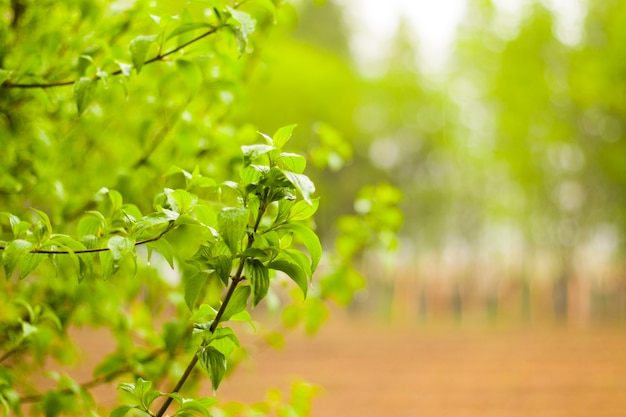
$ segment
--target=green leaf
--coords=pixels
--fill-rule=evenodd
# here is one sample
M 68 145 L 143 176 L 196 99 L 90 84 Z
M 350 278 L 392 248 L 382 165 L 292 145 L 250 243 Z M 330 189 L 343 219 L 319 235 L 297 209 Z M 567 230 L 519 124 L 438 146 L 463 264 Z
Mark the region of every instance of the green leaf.
M 308 287 L 309 283 L 306 275 L 302 268 L 295 263 L 290 262 L 282 259 L 278 259 L 273 261 L 267 265 L 268 268 L 276 270 L 281 271 L 288 275 L 299 287 L 302 291 L 305 298 L 308 291 Z
M 312 276 L 311 264 L 309 258 L 302 252 L 298 250 L 294 249 L 284 249 L 283 252 L 289 259 L 298 265 L 309 279 L 310 280 Z
M 163 329 L 163 340 L 165 347 L 169 353 L 173 355 L 178 347 L 180 343 L 186 335 L 186 327 L 185 323 L 175 320 L 164 324 Z
M 79 223 L 77 227 L 77 233 L 79 237 L 82 237 L 91 235 L 96 236 L 100 235 L 104 227 L 103 219 L 93 215 L 86 215 L 80 219 Z
M 27 322 L 23 322 L 21 323 L 22 329 L 22 335 L 25 339 L 34 334 L 38 332 L 39 330 L 37 327 Z
M 250 282 L 250 285 L 252 289 L 253 298 L 252 303 L 253 307 L 257 305 L 268 293 L 270 281 L 269 278 L 269 270 L 262 262 L 257 259 L 247 259 L 245 263 L 245 267 L 244 271 L 247 278 Z
M 93 377 L 102 377 L 107 375 L 114 374 L 119 371 L 126 366 L 129 360 L 127 356 L 119 352 L 115 352 L 108 355 L 94 368 L 93 373 Z
M 232 341 L 234 345 L 239 346 L 240 346 L 240 343 L 233 329 L 228 327 L 218 327 L 213 334 L 211 338 L 212 341 L 215 340 L 226 338 Z
M 215 392 L 219 386 L 224 376 L 226 369 L 226 359 L 224 355 L 213 347 L 209 346 L 204 348 L 199 352 L 198 357 L 200 363 L 202 367 L 208 374 L 212 384 L 213 390 Z
M 78 115 L 81 116 L 94 97 L 95 89 L 96 85 L 96 81 L 90 78 L 82 77 L 74 83 L 73 89 L 74 99 L 76 103 Z
M 148 253 L 148 262 L 150 262 L 151 256 L 153 250 L 157 250 L 163 257 L 168 263 L 173 270 L 174 268 L 174 256 L 173 249 L 170 243 L 164 238 L 161 238 L 157 240 L 147 243 Z
M 42 246 L 47 247 L 57 246 L 61 249 L 71 251 L 85 250 L 86 246 L 82 243 L 73 239 L 72 237 L 65 235 L 57 234 L 53 234 L 45 245 Z
M 117 62 L 118 66 L 119 66 L 120 70 L 124 76 L 129 77 L 131 76 L 133 65 L 120 62 Z
M 38 236 L 38 241 L 41 242 L 48 240 L 52 232 L 52 226 L 49 218 L 47 214 L 43 211 L 32 208 L 30 208 L 34 211 L 39 215 L 40 219 L 39 223 L 41 230 L 41 236 Z
M 170 32 L 164 40 L 168 40 L 176 36 L 192 31 L 202 28 L 212 27 L 210 24 L 202 22 L 187 22 L 189 23 L 184 23 L 179 26 Z
M 20 272 L 19 279 L 23 279 L 36 269 L 43 260 L 46 259 L 46 255 L 42 254 L 28 253 L 22 257 L 20 261 Z
M 32 250 L 33 244 L 25 240 L 17 239 L 10 242 L 2 253 L 2 262 L 5 272 L 7 279 L 11 277 L 13 271 L 18 263 L 19 261 L 21 263 L 23 258 Z
M 293 210 L 295 204 L 295 200 L 291 199 L 281 199 L 278 203 L 278 211 L 275 221 L 274 219 L 274 224 L 277 225 L 282 223 L 288 220 Z M 306 202 L 302 201 L 300 202 L 307 207 L 310 207 Z
M 1 85 L 7 80 L 11 77 L 12 73 L 13 72 L 8 70 L 2 69 L 0 69 L 0 85 Z
M 236 37 L 238 43 L 239 49 L 239 56 L 243 55 L 247 47 L 248 39 L 249 35 L 254 32 L 256 23 L 254 19 L 247 13 L 240 10 L 235 9 L 229 6 L 226 7 L 231 14 L 232 19 L 237 23 L 237 26 L 232 27 Z
M 131 254 L 134 255 L 135 253 L 135 240 L 131 238 L 120 236 L 113 236 L 107 241 L 107 246 L 110 250 L 113 262 L 113 266 L 114 270 L 118 269 L 121 262 L 125 257 Z
M 232 32 L 233 30 L 238 47 L 239 59 L 246 52 L 248 43 L 247 38 L 244 34 L 240 27 L 231 27 Z
M 248 221 L 249 214 L 247 209 L 239 208 L 223 208 L 218 215 L 218 230 L 224 241 L 230 250 L 233 256 L 237 255 L 239 243 L 245 234 Z
M 243 185 L 257 184 L 263 176 L 264 171 L 265 172 L 269 170 L 266 166 L 250 165 L 240 170 L 240 176 Z
M 186 414 L 189 412 L 194 412 L 206 417 L 211 417 L 210 410 L 209 408 L 217 403 L 217 400 L 212 398 L 204 397 L 205 398 L 193 399 L 183 398 L 179 409 L 177 412 L 178 415 Z
M 311 205 L 304 201 L 299 201 L 294 205 L 289 214 L 289 219 L 294 221 L 305 220 L 311 217 L 317 210 L 319 206 L 319 198 L 311 199 Z
M 190 311 L 193 311 L 197 298 L 207 280 L 208 276 L 205 272 L 199 272 L 188 279 L 185 284 L 184 295 L 185 302 L 188 307 Z
M 289 171 L 300 174 L 303 173 L 306 167 L 306 159 L 302 156 L 298 154 L 290 153 L 284 153 L 284 152 L 280 154 L 280 159 L 282 162 L 284 167 Z
M 15 240 L 16 239 L 21 237 L 29 231 L 32 225 L 28 222 L 26 221 L 19 221 L 17 224 L 13 225 L 12 229 L 14 236 Z
M 303 198 L 308 204 L 312 204 L 311 200 L 310 195 L 315 192 L 315 186 L 311 180 L 305 175 L 292 172 L 288 171 L 283 171 L 288 180 L 290 181 L 301 194 Z
M 232 316 L 231 316 L 230 320 L 232 321 L 239 322 L 243 322 L 249 324 L 252 329 L 252 330 L 256 332 L 256 328 L 254 323 L 250 314 L 247 310 L 242 310 L 242 311 Z
M 197 198 L 186 190 L 178 189 L 169 194 L 174 203 L 173 205 L 178 213 L 183 214 L 188 212 L 197 202 Z
M 251 164 L 255 159 L 262 155 L 272 151 L 276 149 L 274 146 L 262 144 L 254 144 L 256 145 L 242 146 L 241 148 L 244 158 L 244 165 L 247 166 Z
M 222 316 L 221 321 L 227 321 L 234 315 L 246 309 L 249 296 L 250 296 L 251 290 L 250 286 L 243 286 L 243 285 L 236 288 L 227 305 Z
M 192 315 L 190 319 L 192 321 L 201 321 L 205 322 L 213 320 L 216 316 L 217 312 L 213 307 L 208 304 L 201 304 L 196 311 Z
M 227 10 L 231 13 L 232 18 L 239 23 L 240 26 L 243 33 L 248 36 L 254 32 L 256 23 L 254 19 L 247 13 L 243 11 L 227 6 Z
M 118 191 L 114 190 L 108 190 L 107 193 L 108 196 L 112 206 L 112 211 L 114 212 L 118 210 L 122 207 L 123 203 L 123 198 L 121 194 Z
M 129 49 L 130 54 L 132 62 L 138 74 L 139 74 L 146 60 L 146 56 L 149 49 L 153 42 L 158 38 L 155 34 L 151 36 L 139 36 L 134 39 L 130 42 Z
M 63 396 L 59 392 L 51 391 L 47 391 L 40 403 L 43 413 L 45 417 L 55 417 L 62 413 L 65 407 L 64 406 Z
M 293 124 L 282 127 L 277 130 L 273 136 L 273 145 L 277 148 L 281 149 L 290 139 L 292 135 L 293 130 L 297 127 L 297 124 Z
M 78 278 L 79 284 L 85 278 L 93 275 L 94 259 L 94 255 L 87 253 L 85 254 L 78 254 L 77 257 L 79 264 Z
M 280 226 L 279 229 L 289 230 L 293 232 L 295 237 L 297 237 L 305 246 L 311 258 L 311 269 L 314 273 L 322 256 L 322 247 L 319 238 L 312 229 L 302 224 L 289 222 Z
M 232 260 L 230 256 L 224 255 L 219 255 L 209 260 L 208 266 L 212 268 L 224 284 L 227 285 L 230 277 L 232 266 Z
M 132 405 L 121 405 L 112 410 L 110 414 L 109 413 L 109 417 L 125 417 L 131 409 L 139 407 Z
M 113 274 L 118 271 L 115 266 L 112 255 L 111 255 L 110 251 L 104 251 L 99 253 L 99 257 L 102 268 L 103 279 L 106 280 Z

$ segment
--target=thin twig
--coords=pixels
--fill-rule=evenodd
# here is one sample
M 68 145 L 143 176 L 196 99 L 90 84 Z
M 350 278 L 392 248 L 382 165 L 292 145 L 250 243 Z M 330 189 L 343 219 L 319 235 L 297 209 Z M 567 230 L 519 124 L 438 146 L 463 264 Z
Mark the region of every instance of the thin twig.
M 209 332 L 214 333 L 223 315 L 234 292 L 240 281 L 242 281 L 241 272 L 238 275 L 232 278 L 228 291 L 220 308 L 210 328 Z M 184 385 L 191 374 L 197 363 L 200 352 L 205 346 L 201 345 L 194 354 L 181 377 L 170 393 L 178 393 Z M 155 415 L 155 417 L 162 417 L 169 407 L 173 400 L 173 397 L 169 396 Z
M 219 325 L 224 313 L 235 290 L 239 283 L 244 280 L 243 271 L 245 265 L 246 257 L 241 257 L 238 268 L 235 274 L 231 279 L 230 285 L 218 312 L 209 329 L 210 333 L 214 333 Z M 171 393 L 178 393 L 185 383 L 198 362 L 198 358 L 201 351 L 205 346 L 202 343 L 198 348 L 191 359 L 184 372 Z M 265 212 L 265 203 L 262 201 L 259 208 L 257 217 L 253 229 L 253 233 L 248 234 L 248 238 L 247 249 L 251 248 L 254 242 L 254 234 L 258 229 L 261 219 Z M 162 417 L 172 403 L 173 399 L 170 395 L 165 401 L 161 407 L 155 415 L 155 417 Z
M 117 370 L 85 382 L 80 384 L 81 389 L 86 390 L 90 389 L 109 382 L 114 378 L 120 375 L 133 371 L 133 368 L 129 365 L 127 365 Z M 43 394 L 36 394 L 23 397 L 19 399 L 19 403 L 30 403 L 37 402 L 43 399 L 45 395 Z M 166 351 L 164 348 L 154 350 L 140 362 L 148 362 L 153 360 Z M 76 392 L 69 388 L 58 391 L 62 394 L 72 394 Z
M 108 247 L 100 247 L 98 248 L 92 248 L 73 250 L 63 250 L 41 249 L 33 249 L 28 253 L 35 254 L 85 254 L 103 252 L 112 250 Z M 142 245 L 159 240 L 162 237 L 169 231 L 173 230 L 173 227 L 168 227 L 162 232 L 158 235 L 154 237 L 142 240 L 135 242 L 134 246 Z M 0 251 L 5 250 L 8 246 L 0 245 Z
M 0 357 L 0 363 L 1 363 L 8 359 L 12 356 L 18 352 L 22 349 L 23 349 L 23 346 L 20 345 L 16 347 L 7 351 Z
M 41 88 L 43 89 L 57 87 L 72 85 L 78 81 L 78 80 L 44 83 L 12 83 L 7 79 L 1 86 L 5 88 L 17 88 L 24 89 Z M 164 53 L 160 53 L 156 56 L 148 60 L 143 63 L 144 66 L 161 60 L 202 39 L 217 32 L 222 26 L 213 27 L 206 32 L 191 40 L 171 50 Z M 109 76 L 116 76 L 121 74 L 124 72 L 120 69 L 109 74 Z M 92 78 L 94 81 L 100 79 L 100 76 L 97 75 Z

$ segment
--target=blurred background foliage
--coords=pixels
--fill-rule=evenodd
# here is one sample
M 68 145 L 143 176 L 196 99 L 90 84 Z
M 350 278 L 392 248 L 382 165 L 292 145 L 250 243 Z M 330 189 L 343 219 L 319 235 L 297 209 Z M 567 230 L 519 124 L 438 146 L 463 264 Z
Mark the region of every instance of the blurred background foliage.
M 623 321 L 626 317 L 626 288 L 624 278 L 624 206 L 626 173 L 624 135 L 624 28 L 626 8 L 620 1 L 587 1 L 581 27 L 561 27 L 556 12 L 541 1 L 526 1 L 514 17 L 489 0 L 468 1 L 447 64 L 436 73 L 425 71 L 415 32 L 407 20 L 400 19 L 394 37 L 378 55 L 375 71 L 363 67 L 351 48 L 351 36 L 358 23 L 350 20 L 352 3 L 327 1 L 323 7 L 301 1 L 297 20 L 281 29 L 290 32 L 271 39 L 270 72 L 260 68 L 251 79 L 249 120 L 270 130 L 279 125 L 286 114 L 304 127 L 300 145 L 314 153 L 323 135 L 320 127 L 330 126 L 355 148 L 352 159 L 338 175 L 328 168 L 315 177 L 326 198 L 317 222 L 326 239 L 337 232 L 328 220 L 350 211 L 355 190 L 370 182 L 386 181 L 402 190 L 404 219 L 399 253 L 387 264 L 375 257 L 363 258 L 370 284 L 354 308 L 407 320 L 444 315 L 533 320 L 552 319 L 578 321 L 600 320 Z

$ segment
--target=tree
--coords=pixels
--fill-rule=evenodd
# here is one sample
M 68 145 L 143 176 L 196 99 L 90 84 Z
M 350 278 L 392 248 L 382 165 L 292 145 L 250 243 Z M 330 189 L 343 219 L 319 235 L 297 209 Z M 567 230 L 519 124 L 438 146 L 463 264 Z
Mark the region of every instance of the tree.
M 300 291 L 286 312 L 292 323 L 304 322 L 312 332 L 327 315 L 320 296 L 348 300 L 355 289 L 338 279 L 340 272 L 356 275 L 350 259 L 366 247 L 359 239 L 380 232 L 372 209 L 346 219 L 365 224 L 357 230 L 348 229 L 340 237 L 355 249 L 334 255 L 317 286 L 310 283 L 323 253 L 311 219 L 320 204 L 313 183 L 306 174 L 306 158 L 289 141 L 296 125 L 280 127 L 272 136 L 258 133 L 245 114 L 248 80 L 261 56 L 260 40 L 290 11 L 269 0 L 257 0 L 238 4 L 217 0 L 180 5 L 169 2 L 118 2 L 110 4 L 94 0 L 31 3 L 18 0 L 0 6 L 3 34 L 0 61 L 0 203 L 5 210 L 0 216 L 1 263 L 5 276 L 0 293 L 0 403 L 5 414 L 21 414 L 27 406 L 48 416 L 109 412 L 93 402 L 92 387 L 117 380 L 126 402 L 114 409 L 110 415 L 208 415 L 218 406 L 213 398 L 197 396 L 192 389 L 202 367 L 216 390 L 241 346 L 229 321 L 253 322 L 249 310 L 267 297 L 273 281 L 289 277 Z M 57 387 L 43 391 L 32 378 L 48 359 L 67 364 L 78 356 L 67 330 L 83 326 L 105 326 L 117 340 L 117 350 L 94 367 L 94 380 L 77 381 L 67 375 L 57 375 Z M 270 408 L 306 415 L 308 409 L 297 404 L 264 404 Z

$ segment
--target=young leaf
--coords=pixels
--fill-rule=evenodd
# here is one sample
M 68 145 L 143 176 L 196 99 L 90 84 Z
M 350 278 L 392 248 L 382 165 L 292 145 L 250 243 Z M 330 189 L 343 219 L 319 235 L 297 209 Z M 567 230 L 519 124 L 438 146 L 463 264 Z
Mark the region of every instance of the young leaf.
M 280 154 L 280 160 L 282 161 L 283 165 L 286 169 L 295 173 L 299 174 L 303 173 L 306 167 L 306 159 L 302 156 L 298 154 L 290 153 L 284 153 L 284 152 Z
M 219 386 L 224 376 L 226 369 L 226 359 L 224 355 L 213 347 L 209 346 L 201 350 L 198 354 L 199 361 L 202 367 L 208 374 L 212 384 L 213 390 L 215 392 Z
M 305 298 L 308 291 L 308 285 L 309 285 L 307 277 L 304 271 L 296 264 L 283 259 L 279 259 L 273 261 L 267 265 L 268 268 L 276 270 L 281 271 L 288 275 L 299 287 L 302 291 Z
M 99 218 L 93 215 L 86 215 L 80 219 L 77 229 L 77 233 L 79 237 L 90 236 L 88 235 L 98 236 L 100 235 L 105 225 L 104 224 L 105 220 Z
M 120 70 L 124 76 L 129 77 L 131 76 L 132 69 L 133 67 L 132 65 L 120 62 L 117 62 L 118 66 L 119 66 Z
M 224 255 L 218 255 L 208 261 L 208 266 L 212 268 L 224 284 L 227 285 L 230 277 L 232 266 L 232 260 L 230 256 Z
M 184 295 L 185 302 L 188 307 L 190 311 L 193 311 L 195 304 L 196 300 L 208 277 L 208 275 L 204 272 L 200 272 L 188 279 L 185 284 Z
M 111 255 L 110 251 L 105 251 L 103 252 L 99 252 L 99 257 L 102 268 L 103 279 L 106 280 L 113 274 L 118 271 L 115 266 L 112 255 Z
M 239 56 L 243 55 L 247 47 L 248 39 L 249 35 L 254 32 L 256 23 L 254 19 L 247 13 L 227 6 L 228 10 L 231 14 L 232 19 L 239 25 L 232 27 L 238 43 L 239 49 Z
M 210 407 L 218 402 L 212 398 L 205 397 L 198 399 L 193 399 L 183 398 L 181 401 L 181 405 L 176 415 L 183 416 L 199 414 L 206 417 L 211 417 L 209 406 Z
M 36 269 L 39 265 L 46 257 L 46 255 L 42 254 L 31 253 L 27 253 L 21 258 L 20 263 L 20 272 L 19 279 L 23 279 Z
M 311 217 L 317 210 L 319 206 L 319 198 L 311 199 L 311 204 L 308 204 L 304 201 L 300 201 L 295 204 L 291 210 L 289 214 L 289 219 L 294 221 L 305 220 Z
M 242 185 L 257 184 L 263 176 L 264 171 L 268 171 L 267 166 L 250 165 L 240 170 L 240 177 L 242 181 Z
M 6 247 L 2 254 L 2 261 L 7 279 L 9 279 L 14 269 L 18 262 L 22 263 L 22 260 L 30 251 L 33 247 L 33 244 L 25 240 L 17 239 L 10 242 Z
M 283 252 L 288 258 L 299 266 L 307 277 L 310 279 L 312 276 L 311 264 L 309 258 L 302 252 L 298 250 L 294 249 L 284 249 Z
M 134 405 L 130 405 L 126 404 L 128 405 L 123 405 L 119 406 L 112 410 L 110 414 L 109 413 L 109 417 L 125 417 L 131 409 L 138 409 L 138 407 Z
M 96 81 L 90 78 L 82 77 L 74 83 L 73 90 L 74 98 L 76 103 L 78 115 L 81 116 L 87 107 L 93 99 L 94 93 L 95 91 Z
M 254 160 L 260 156 L 276 149 L 274 146 L 267 145 L 261 144 L 255 144 L 257 145 L 242 146 L 241 148 L 244 158 L 244 165 L 247 166 L 251 164 Z
M 312 181 L 305 175 L 292 172 L 288 171 L 283 171 L 285 175 L 288 179 L 295 187 L 301 194 L 303 198 L 308 204 L 312 204 L 310 197 L 311 194 L 315 192 L 315 187 Z
M 111 203 L 113 213 L 114 212 L 118 210 L 122 207 L 123 202 L 123 198 L 121 194 L 118 191 L 114 190 L 109 190 L 108 189 L 107 194 Z
M 164 40 L 168 40 L 174 37 L 197 29 L 211 27 L 211 25 L 207 23 L 201 22 L 190 22 L 188 23 L 184 23 L 179 26 L 173 30 L 169 34 Z
M 281 199 L 278 203 L 278 212 L 274 224 L 277 225 L 282 223 L 289 219 L 294 209 L 295 200 L 291 199 Z M 310 207 L 303 201 L 298 203 L 301 203 L 307 207 Z
M 226 327 L 218 327 L 212 335 L 211 340 L 212 341 L 225 338 L 230 340 L 236 346 L 240 346 L 240 342 L 232 328 Z
M 32 208 L 33 211 L 37 212 L 40 218 L 40 222 L 42 233 L 38 238 L 39 241 L 42 242 L 48 239 L 52 232 L 52 226 L 49 218 L 47 214 L 43 211 Z
M 107 243 L 107 247 L 111 250 L 110 251 L 113 261 L 114 269 L 118 269 L 121 262 L 127 255 L 135 253 L 135 240 L 133 239 L 121 236 L 112 236 Z
M 85 278 L 93 275 L 94 258 L 93 254 L 86 253 L 84 254 L 78 254 L 77 257 L 79 264 L 78 278 L 79 284 Z
M 138 74 L 139 74 L 146 60 L 146 56 L 149 49 L 153 42 L 158 38 L 155 34 L 151 36 L 139 36 L 134 39 L 130 42 L 129 49 L 130 54 L 132 62 Z
M 243 322 L 249 324 L 253 331 L 256 332 L 256 327 L 248 310 L 242 310 L 242 311 L 232 316 L 231 316 L 230 320 L 232 321 L 239 322 Z
M 239 208 L 224 208 L 218 215 L 218 230 L 224 241 L 230 250 L 233 256 L 237 254 L 240 240 L 242 239 L 245 233 L 249 214 L 247 209 Z
M 148 253 L 148 262 L 150 262 L 151 256 L 153 250 L 157 250 L 163 257 L 168 263 L 171 268 L 174 269 L 174 256 L 173 249 L 170 243 L 164 238 L 161 238 L 157 240 L 147 243 Z
M 250 286 L 238 286 L 235 290 L 225 309 L 221 319 L 225 321 L 229 320 L 232 316 L 246 309 L 247 305 L 247 301 L 250 295 L 251 290 Z
M 255 306 L 267 295 L 269 288 L 270 281 L 268 268 L 261 262 L 257 259 L 247 259 L 245 263 L 245 274 L 251 285 L 253 296 L 252 305 Z
M 299 223 L 290 223 L 283 224 L 279 229 L 289 230 L 293 232 L 296 237 L 304 244 L 311 258 L 311 270 L 314 272 L 322 256 L 322 247 L 319 238 L 312 229 Z
M 277 148 L 282 148 L 290 139 L 292 135 L 293 130 L 297 127 L 297 124 L 293 124 L 282 127 L 277 130 L 273 136 L 273 145 Z
M 12 71 L 7 70 L 3 69 L 0 69 L 0 85 L 10 78 L 12 74 Z

